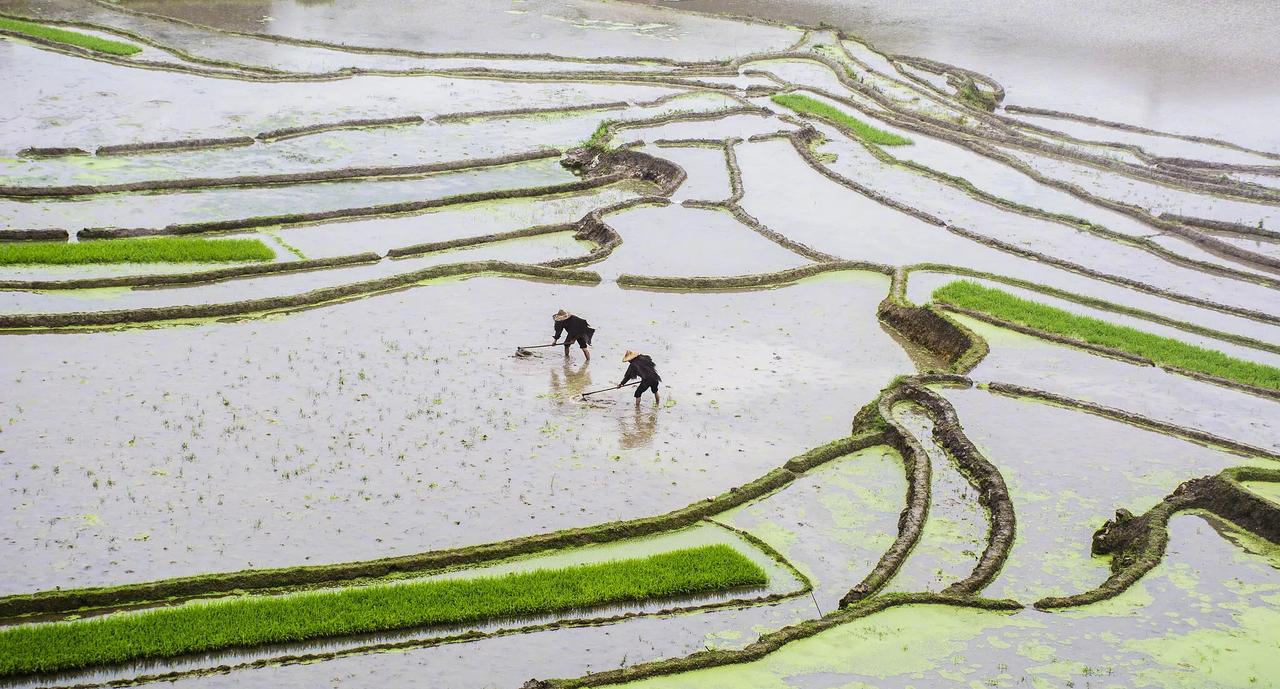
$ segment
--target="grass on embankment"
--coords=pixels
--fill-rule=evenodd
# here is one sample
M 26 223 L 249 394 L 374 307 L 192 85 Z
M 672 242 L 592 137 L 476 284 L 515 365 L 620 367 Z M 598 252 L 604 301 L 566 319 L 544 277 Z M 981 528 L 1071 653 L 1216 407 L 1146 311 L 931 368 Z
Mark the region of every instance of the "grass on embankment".
M 771 96 L 774 102 L 797 112 L 813 115 L 825 120 L 863 140 L 873 144 L 893 146 L 913 143 L 910 139 L 875 127 L 851 116 L 839 109 L 826 103 L 804 95 L 791 93 Z
M 0 17 L 0 29 L 18 34 L 62 44 L 70 45 L 112 55 L 129 56 L 142 52 L 142 48 L 132 44 L 102 38 L 95 36 L 16 19 Z
M 448 579 L 277 596 L 262 596 L 121 614 L 80 621 L 16 626 L 0 629 L 0 676 L 16 676 L 76 669 L 141 659 L 174 657 L 182 654 L 435 625 L 464 624 L 493 619 L 562 612 L 577 608 L 707 592 L 768 583 L 761 568 L 727 545 L 712 545 L 658 554 L 649 557 L 470 579 Z
M 611 128 L 616 123 L 612 120 L 605 120 L 601 121 L 590 137 L 580 145 L 587 148 L 602 151 L 606 151 L 610 149 L 609 142 L 612 135 Z
M 1081 315 L 1018 297 L 1003 291 L 968 281 L 956 281 L 934 291 L 933 300 L 983 313 L 1032 328 L 1119 350 L 1150 359 L 1157 364 L 1177 367 L 1263 388 L 1280 389 L 1280 369 L 1262 364 L 1236 358 L 1220 352 L 1128 327 Z
M 181 237 L 162 237 L 158 238 L 96 240 L 73 243 L 59 242 L 0 243 L 0 265 L 68 265 L 122 263 L 203 263 L 245 261 L 266 261 L 274 258 L 274 252 L 259 239 L 208 239 Z

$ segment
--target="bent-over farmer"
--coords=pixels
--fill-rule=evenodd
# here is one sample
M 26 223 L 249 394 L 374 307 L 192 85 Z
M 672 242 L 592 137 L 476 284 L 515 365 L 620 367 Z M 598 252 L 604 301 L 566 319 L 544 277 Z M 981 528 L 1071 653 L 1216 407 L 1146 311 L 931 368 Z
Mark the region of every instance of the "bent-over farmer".
M 588 362 L 591 356 L 589 348 L 595 329 L 590 327 L 589 323 L 584 319 L 562 309 L 553 315 L 554 327 L 553 344 L 557 343 L 563 330 L 567 336 L 564 345 L 565 356 L 569 357 L 570 347 L 576 341 Z
M 652 390 L 654 396 L 655 404 L 660 401 L 658 389 L 662 378 L 657 372 L 653 360 L 648 356 L 628 350 L 624 355 L 623 360 L 629 364 L 619 387 L 625 384 L 632 379 L 638 377 L 641 381 L 634 394 L 637 406 L 643 393 L 647 390 Z

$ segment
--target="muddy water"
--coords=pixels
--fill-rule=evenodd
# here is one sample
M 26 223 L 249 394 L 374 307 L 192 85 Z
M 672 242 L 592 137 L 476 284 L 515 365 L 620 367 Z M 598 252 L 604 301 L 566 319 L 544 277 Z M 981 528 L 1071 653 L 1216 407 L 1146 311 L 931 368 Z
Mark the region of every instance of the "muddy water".
M 698 138 L 720 139 L 731 137 L 745 139 L 752 136 L 769 134 L 779 131 L 790 131 L 796 128 L 774 117 L 751 114 L 729 116 L 719 120 L 708 120 L 677 122 L 653 128 L 629 128 L 622 131 L 615 140 L 619 143 L 623 143 L 637 140 L 649 142 L 660 139 L 675 139 Z
M 1276 401 L 1166 372 L 1155 367 L 1139 366 L 999 328 L 960 315 L 960 321 L 988 340 L 991 351 L 971 374 L 975 380 L 1014 383 L 1128 411 L 1185 427 L 1197 429 L 1273 451 L 1280 449 L 1280 429 L 1275 420 Z
M 628 615 L 651 615 L 663 611 L 689 612 L 696 606 L 727 603 L 732 600 L 749 601 L 769 595 L 789 595 L 802 591 L 803 583 L 788 566 L 757 548 L 743 537 L 717 524 L 704 523 L 682 530 L 654 536 L 528 556 L 479 567 L 456 570 L 422 578 L 394 581 L 391 585 L 432 580 L 490 577 L 542 569 L 556 569 L 623 559 L 640 558 L 684 548 L 721 544 L 730 546 L 760 567 L 769 579 L 767 586 L 630 604 L 581 609 L 559 614 L 501 619 L 486 623 L 452 627 L 439 627 L 320 640 L 206 654 L 163 662 L 168 672 L 196 672 L 221 665 L 229 665 L 299 654 L 353 653 L 377 644 L 418 642 L 425 646 L 433 640 L 470 631 L 501 633 L 540 625 Z M 749 620 L 756 624 L 776 624 L 780 610 L 795 612 L 799 607 L 794 598 L 777 605 L 752 609 L 748 603 L 724 610 L 734 616 L 709 616 L 698 623 L 716 631 L 707 634 L 728 637 L 742 634 Z M 126 680 L 154 669 L 155 663 L 140 662 L 100 671 L 60 674 L 58 682 Z M 673 627 L 682 624 L 683 615 L 665 614 L 660 618 L 665 625 Z M 597 629 L 597 642 L 606 642 L 615 622 Z M 8 683 L 4 686 L 26 686 L 38 683 Z M 185 604 L 189 606 L 205 605 L 208 601 Z
M 100 145 L 206 137 L 252 136 L 267 130 L 363 118 L 379 118 L 520 107 L 555 107 L 570 103 L 597 103 L 624 100 L 648 101 L 677 91 L 657 86 L 602 83 L 511 82 L 483 79 L 454 79 L 430 76 L 360 76 L 338 82 L 282 83 L 245 82 L 150 70 L 130 69 L 73 57 L 11 41 L 0 41 L 0 58 L 11 93 L 3 111 L 7 121 L 0 138 L 0 149 L 8 153 L 30 146 L 75 146 L 91 150 Z M 83 93 L 81 98 L 67 99 L 65 93 Z
M 1165 288 L 1189 291 L 1188 282 L 1196 282 L 1197 296 L 1218 295 L 1210 298 L 1222 302 L 1228 294 L 1243 292 L 1252 303 L 1264 308 L 1274 302 L 1278 296 L 1275 291 L 1234 280 L 1207 275 L 1136 247 L 1080 230 L 1074 226 L 1042 219 L 1005 209 L 975 198 L 955 187 L 925 179 L 915 172 L 881 163 L 862 147 L 841 136 L 832 129 L 825 129 L 831 141 L 821 149 L 835 153 L 839 157 L 827 167 L 847 178 L 857 180 L 875 179 L 874 188 L 892 199 L 931 214 L 948 223 L 1018 247 L 1082 265 L 1104 273 L 1126 277 Z M 1203 253 L 1178 239 L 1172 253 L 1203 260 Z M 1230 205 L 1221 199 L 1202 197 L 1202 203 Z M 1111 185 L 1123 186 L 1131 180 L 1107 177 Z M 1211 262 L 1234 267 L 1239 264 L 1215 258 Z M 1248 205 L 1266 210 L 1278 208 L 1257 204 Z M 1141 235 L 1153 234 L 1152 228 L 1147 228 Z
M 203 59 L 302 73 L 332 72 L 344 69 L 391 70 L 480 68 L 506 70 L 567 72 L 588 69 L 604 69 L 612 71 L 665 71 L 670 68 L 649 64 L 625 63 L 571 63 L 548 60 L 492 59 L 436 59 L 395 55 L 363 53 L 311 46 L 294 45 L 257 37 L 230 34 L 159 18 L 117 11 L 106 6 L 71 0 L 39 0 L 38 16 L 91 23 L 125 30 L 182 50 Z M 23 0 L 5 0 L 0 7 L 16 13 L 32 12 L 32 4 Z M 218 9 L 223 13 L 251 8 L 253 3 L 230 3 Z M 175 62 L 181 61 L 160 51 L 148 49 L 133 59 L 154 59 L 153 51 Z M 209 69 L 207 65 L 199 64 L 200 68 Z
M 1264 497 L 1274 503 L 1280 504 L 1280 486 L 1275 483 L 1251 481 L 1242 484 L 1251 491 Z
M 803 450 L 846 434 L 852 413 L 895 375 L 912 369 L 909 358 L 874 322 L 874 308 L 888 288 L 884 277 L 828 276 L 778 290 L 697 295 L 549 285 L 490 278 L 446 282 L 268 320 L 140 331 L 6 337 L 3 453 L 9 522 L 3 545 L 10 565 L 1 577 L 8 591 L 112 583 L 246 567 L 349 560 L 463 545 L 671 510 L 759 476 Z M 652 354 L 665 380 L 662 406 L 647 397 L 637 408 L 623 392 L 602 396 L 589 406 L 575 401 L 582 391 L 614 385 L 622 375 L 621 354 L 627 347 Z M 531 359 L 510 358 L 515 346 L 551 341 L 551 313 L 561 307 L 580 312 L 598 328 L 592 363 L 548 349 Z M 784 428 L 772 422 L 780 408 L 796 415 Z
M 77 184 L 114 184 L 144 180 L 164 180 L 296 173 L 347 168 L 406 166 L 481 158 L 493 158 L 550 147 L 566 149 L 586 140 L 604 119 L 624 121 L 650 118 L 679 111 L 698 112 L 718 110 L 740 105 L 725 95 L 695 93 L 659 104 L 645 103 L 631 107 L 511 117 L 491 117 L 317 133 L 243 147 L 124 156 L 98 157 L 74 156 L 46 159 L 0 159 L 8 184 L 30 186 Z M 627 98 L 646 94 L 642 91 L 629 95 L 619 94 Z
M 478 49 L 498 53 L 545 53 L 594 58 L 616 56 L 649 56 L 685 60 L 726 58 L 758 50 L 781 50 L 801 38 L 799 31 L 638 7 L 579 0 L 558 0 L 542 3 L 502 0 L 436 2 L 426 14 L 414 2 L 371 0 L 333 4 L 299 3 L 287 0 L 246 3 L 230 0 L 198 3 L 139 0 L 125 5 L 216 27 L 307 39 L 322 34 L 331 42 L 432 52 L 473 51 Z
M 648 145 L 640 149 L 647 154 L 666 159 L 678 165 L 687 172 L 688 177 L 671 198 L 675 202 L 683 202 L 687 200 L 721 201 L 728 199 L 732 194 L 731 184 L 723 148 L 699 145 L 679 146 L 662 146 Z
M 312 687 L 319 683 L 339 683 L 344 686 L 368 687 L 414 685 L 433 689 L 518 687 L 532 677 L 572 677 L 715 648 L 740 648 L 755 640 L 762 631 L 776 629 L 813 615 L 813 603 L 805 597 L 770 606 L 659 617 L 635 618 L 619 624 L 593 628 L 571 628 L 515 635 L 409 651 L 350 657 L 319 663 L 260 668 L 250 671 L 177 680 L 175 687 Z
M 42 313 L 104 311 L 202 304 L 231 303 L 253 299 L 299 295 L 314 290 L 407 274 L 433 266 L 474 261 L 497 260 L 531 264 L 561 258 L 586 256 L 591 246 L 573 239 L 571 233 L 565 232 L 458 249 L 399 260 L 385 259 L 376 263 L 351 267 L 282 274 L 183 287 L 89 290 L 55 290 L 40 292 L 0 292 L 0 309 L 7 313 Z M 97 298 L 86 299 L 84 292 L 97 293 Z
M 611 279 L 622 272 L 683 276 L 773 271 L 807 262 L 721 212 L 680 207 L 686 199 L 725 199 L 731 191 L 721 150 L 644 147 L 690 173 L 671 204 L 607 215 L 625 241 L 598 269 L 605 284 L 573 287 L 492 277 L 442 281 L 335 306 L 260 319 L 111 332 L 4 336 L 0 361 L 0 468 L 6 472 L 0 594 L 243 568 L 359 559 L 489 541 L 671 510 L 751 480 L 807 448 L 847 434 L 852 413 L 913 363 L 873 317 L 889 282 L 881 275 L 840 273 L 769 291 L 692 294 L 620 290 Z M 472 159 L 583 141 L 600 122 L 736 106 L 743 95 L 690 91 L 675 101 L 651 103 L 685 86 L 400 75 L 272 84 L 122 68 L 0 39 L 0 69 L 13 96 L 0 110 L 0 150 L 232 135 L 359 117 L 425 116 L 424 125 L 326 133 L 243 148 L 120 158 L 0 159 L 0 176 L 20 184 L 111 182 Z M 702 674 L 672 679 L 675 685 L 827 687 L 867 681 L 883 686 L 964 681 L 1001 684 L 1110 681 L 1163 686 L 1189 678 L 1204 687 L 1275 674 L 1247 644 L 1273 644 L 1274 570 L 1192 517 L 1176 519 L 1169 562 L 1114 606 L 1093 606 L 1084 615 L 996 614 L 923 607 L 889 612 L 822 636 L 799 662 L 784 652 L 701 684 Z M 572 676 L 712 648 L 742 648 L 761 633 L 826 612 L 892 541 L 904 489 L 901 459 L 879 447 L 838 460 L 721 519 L 772 544 L 815 580 L 815 595 L 750 609 L 700 612 L 188 680 L 183 684 L 517 686 L 530 676 Z M 972 437 L 1009 481 L 1020 523 L 1014 556 L 987 592 L 1029 602 L 1044 594 L 1081 592 L 1105 578 L 1109 563 L 1088 556 L 1091 531 L 1118 506 L 1142 511 L 1187 478 L 1254 461 L 1074 411 L 973 391 L 947 391 Z M 802 32 L 628 4 L 564 0 L 435 4 L 430 13 L 411 3 L 196 2 L 144 0 L 129 6 L 220 27 L 359 46 L 696 60 L 782 49 Z M 1122 39 L 1143 47 L 1166 44 L 1184 30 L 1126 18 L 1102 27 L 1053 26 L 1056 36 L 1105 38 L 1086 60 L 1042 37 L 1060 10 L 925 7 L 846 13 L 872 41 L 990 72 L 1007 84 L 1012 101 L 1255 142 L 1276 138 L 1233 109 L 1231 73 L 1210 84 L 1186 69 L 1174 87 L 1115 94 L 1162 53 L 1150 49 L 1129 69 L 1098 69 Z M 748 211 L 772 230 L 831 255 L 903 265 L 925 260 L 983 269 L 1273 342 L 1278 327 L 1172 301 L 992 249 L 840 187 L 808 167 L 787 141 L 738 144 Z M 995 239 L 1196 297 L 1274 312 L 1275 290 L 1191 270 L 1133 247 L 993 207 L 898 165 L 886 165 L 827 126 L 823 164 L 861 184 Z M 1272 401 L 974 324 L 993 350 L 972 376 L 1029 385 L 1280 449 Z M 572 179 L 554 161 L 412 180 L 8 204 L 4 225 L 152 224 L 339 207 Z M 76 0 L 0 0 L 0 9 L 121 26 L 202 56 L 295 70 L 481 67 L 546 71 L 679 70 L 643 60 L 557 61 L 543 55 L 425 57 L 296 45 L 195 27 Z M 471 205 L 424 214 L 263 231 L 283 257 L 339 255 L 565 222 L 653 187 L 626 183 L 580 195 Z M 366 266 L 159 290 L 0 295 L 6 310 L 79 310 L 218 301 L 303 291 L 472 257 L 535 261 L 586 251 L 566 233 Z M 902 410 L 901 417 L 933 453 L 932 519 L 893 588 L 936 589 L 968 573 L 985 533 L 985 518 L 968 485 L 929 440 L 928 422 Z M 1139 222 L 1035 183 L 1030 177 L 942 141 L 908 132 L 915 143 L 886 152 L 946 172 L 1013 202 L 1077 216 L 1202 262 L 1229 263 Z M 1030 155 L 1044 172 L 1145 207 L 1270 225 L 1275 207 L 1195 195 Z M 839 61 L 906 110 L 989 129 L 866 46 L 822 30 L 804 34 L 803 46 Z M 622 130 L 614 141 L 742 137 L 794 128 L 776 116 L 738 115 Z M 581 312 L 600 328 L 591 365 L 545 348 L 526 360 L 509 356 L 516 345 L 549 341 L 548 314 L 561 307 Z M 755 60 L 732 74 L 689 76 L 739 89 L 786 79 L 843 93 L 829 69 L 807 60 Z M 662 405 L 616 393 L 582 405 L 577 393 L 617 382 L 626 348 L 652 353 L 665 377 Z M 1269 157 L 1091 125 L 1061 127 L 1083 138 L 1139 143 L 1158 153 L 1257 164 Z M 729 533 L 707 523 L 683 534 L 503 565 L 521 568 Z M 629 106 L 564 114 L 429 121 L 439 113 L 619 102 Z M 128 265 L 71 271 L 15 267 L 3 276 L 162 272 Z M 925 273 L 910 281 L 909 296 L 920 303 L 945 276 Z M 164 665 L 185 669 L 285 652 L 270 650 Z M 1084 141 L 1065 146 L 1132 163 L 1134 154 Z M 787 17 L 801 19 L 847 3 L 789 3 Z M 1237 48 L 1213 43 L 1193 50 L 1215 65 Z M 349 650 L 367 638 L 287 650 Z M 1133 112 L 1133 103 L 1156 90 L 1170 99 Z M 1259 88 L 1247 108 L 1264 112 L 1270 92 Z M 127 679 L 146 667 L 77 678 Z M 753 0 L 735 0 L 719 10 L 756 12 Z M 906 31 L 892 18 L 929 17 Z M 1104 87 L 1075 89 L 1105 71 Z M 1266 57 L 1231 64 L 1247 73 Z M 1235 20 L 1215 15 L 1212 34 Z M 750 102 L 782 112 L 765 96 Z M 820 646 L 835 634 L 839 653 Z
M 577 222 L 590 211 L 653 192 L 651 184 L 624 182 L 586 192 L 534 198 L 502 200 L 443 208 L 419 214 L 300 226 L 276 230 L 274 234 L 309 257 L 336 256 L 371 250 L 384 255 L 388 249 L 512 231 L 537 226 Z
M 1004 149 L 1004 152 L 1027 163 L 1050 178 L 1069 182 L 1100 196 L 1126 202 L 1146 209 L 1153 214 L 1171 213 L 1231 222 L 1252 226 L 1273 227 L 1280 226 L 1280 204 L 1257 202 L 1210 196 L 1133 178 L 1104 176 L 1096 168 L 1012 149 Z
M 717 520 L 748 531 L 781 552 L 813 581 L 817 605 L 828 613 L 849 589 L 867 575 L 897 536 L 897 518 L 904 506 L 906 483 L 901 457 L 887 447 L 875 447 L 841 458 L 808 473 L 781 491 L 722 515 Z
M 971 573 L 985 547 L 989 528 L 985 510 L 978 501 L 979 495 L 946 452 L 932 439 L 933 423 L 918 405 L 906 403 L 896 405 L 892 411 L 896 421 L 921 443 L 931 464 L 930 501 L 928 516 L 919 540 L 904 563 L 889 584 L 889 591 L 941 591 L 951 584 L 964 579 Z
M 992 394 L 983 390 L 945 390 L 941 392 L 953 403 L 969 437 L 1003 474 L 1014 501 L 1018 522 L 1014 548 L 996 581 L 984 591 L 987 596 L 1012 598 L 1027 603 L 1048 595 L 1064 595 L 1085 591 L 1102 583 L 1110 573 L 1109 559 L 1090 556 L 1092 534 L 1121 506 L 1138 515 L 1153 506 L 1184 481 L 1239 465 L 1272 466 L 1274 461 L 1252 460 L 1110 420 L 1061 408 Z
M 1121 6 L 1099 0 L 1067 4 L 1008 2 L 980 6 L 940 1 L 907 4 L 883 1 L 854 3 L 848 0 L 801 0 L 784 4 L 760 0 L 637 0 L 641 3 L 807 24 L 828 22 L 865 38 L 884 52 L 928 57 L 982 72 L 995 78 L 1009 90 L 1006 102 L 1069 111 L 1171 131 L 1222 137 L 1280 152 L 1280 133 L 1271 123 L 1270 113 L 1280 107 L 1280 62 L 1271 46 L 1270 27 L 1280 22 L 1280 9 L 1273 3 L 1257 0 L 1240 3 L 1141 0 Z
M 787 141 L 740 144 L 738 151 L 746 194 L 741 205 L 763 223 L 792 239 L 840 257 L 901 265 L 922 262 L 937 262 L 974 268 L 1092 294 L 1114 302 L 1136 305 L 1154 300 L 1133 290 L 1114 288 L 1098 280 L 1070 274 L 1066 271 L 998 250 L 960 236 L 835 184 L 805 164 Z M 1106 271 L 1120 278 L 1132 277 L 1130 271 L 1143 271 L 1143 275 L 1177 293 L 1250 308 L 1266 308 L 1274 301 L 1274 291 L 1260 286 L 1190 271 L 1143 252 L 1089 236 L 1066 226 L 1038 221 L 987 206 L 918 176 L 901 176 L 890 194 L 925 203 L 936 193 L 950 194 L 977 223 L 968 229 L 979 232 L 992 226 L 988 219 L 1004 217 L 1008 222 L 995 228 L 1036 228 L 1019 237 L 1034 250 L 1060 250 L 1066 258 Z M 1043 246 L 1037 230 L 1057 233 L 1056 244 Z M 1234 327 L 1266 332 L 1271 326 L 1243 321 Z M 929 210 L 951 214 L 952 205 L 940 208 L 930 203 Z M 867 172 L 852 178 L 867 181 Z M 877 171 L 888 175 L 892 168 Z
M 1181 157 L 1214 162 L 1248 165 L 1274 165 L 1277 160 L 1251 152 L 1233 149 L 1214 144 L 1121 129 L 1056 117 L 1039 116 L 1016 112 L 1014 118 L 1045 128 L 1051 129 L 1084 140 L 1113 142 L 1136 145 L 1153 155 L 1169 157 Z
M 1221 688 L 1260 685 L 1280 669 L 1275 602 L 1280 594 L 1275 572 L 1280 563 L 1273 550 L 1243 550 L 1218 531 L 1224 527 L 1193 514 L 1173 518 L 1167 559 L 1131 590 L 1110 602 L 1052 614 L 1028 608 L 1015 614 L 933 606 L 897 607 L 791 644 L 760 661 L 629 684 L 646 689 L 727 686 L 768 689 L 864 686 L 951 686 L 960 683 L 994 687 L 1049 686 L 1144 686 Z M 1240 536 L 1224 530 L 1225 535 L 1238 540 Z
M 608 279 L 624 273 L 669 276 L 712 276 L 770 272 L 810 264 L 808 260 L 778 245 L 739 222 L 726 211 L 685 208 L 674 206 L 638 209 L 611 217 L 607 221 L 623 237 L 623 242 L 604 263 L 592 267 Z M 675 253 L 664 249 L 678 245 L 681 249 Z
M 576 181 L 575 177 L 561 166 L 555 157 L 531 162 L 472 171 L 436 174 L 417 178 L 325 183 L 263 188 L 232 188 L 156 194 L 114 194 L 75 200 L 33 201 L 0 201 L 0 221 L 11 227 L 47 227 L 77 230 L 86 227 L 129 227 L 158 228 L 168 225 L 333 210 L 435 199 L 467 193 L 550 186 Z

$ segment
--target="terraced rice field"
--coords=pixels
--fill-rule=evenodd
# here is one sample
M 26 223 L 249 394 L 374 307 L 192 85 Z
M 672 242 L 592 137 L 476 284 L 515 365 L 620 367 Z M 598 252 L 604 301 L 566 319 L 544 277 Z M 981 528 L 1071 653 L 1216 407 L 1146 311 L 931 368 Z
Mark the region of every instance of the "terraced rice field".
M 900 16 L 886 5 L 864 15 L 832 2 L 406 2 L 0 0 L 0 471 L 0 681 L 6 687 L 588 687 L 1266 687 L 1280 671 L 1280 136 L 1239 113 L 1268 110 L 1268 94 L 1207 105 L 1171 87 L 1171 106 L 1142 110 L 1118 90 L 1102 103 L 1048 91 L 1035 75 L 1075 64 L 1061 45 L 1004 66 L 971 20 Z M 628 349 L 651 355 L 663 377 L 660 399 L 615 389 Z M 547 346 L 559 308 L 592 322 L 592 357 Z M 1099 78 L 1082 60 L 1078 84 Z

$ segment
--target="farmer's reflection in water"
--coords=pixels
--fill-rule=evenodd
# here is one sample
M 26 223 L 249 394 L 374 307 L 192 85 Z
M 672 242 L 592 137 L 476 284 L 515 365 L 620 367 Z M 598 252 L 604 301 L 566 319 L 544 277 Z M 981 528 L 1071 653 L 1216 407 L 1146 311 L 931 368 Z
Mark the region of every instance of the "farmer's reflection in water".
M 634 449 L 650 445 L 657 426 L 658 412 L 657 407 L 648 407 L 643 409 L 637 405 L 631 414 L 624 414 L 617 417 L 620 431 L 620 444 L 623 449 Z
M 565 360 L 563 367 L 550 367 L 550 385 L 551 391 L 555 398 L 566 400 L 577 400 L 583 392 L 588 392 L 592 383 L 588 361 L 575 366 L 570 360 Z

